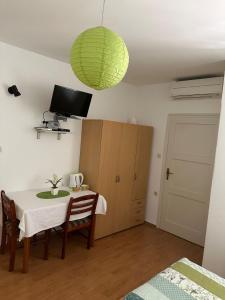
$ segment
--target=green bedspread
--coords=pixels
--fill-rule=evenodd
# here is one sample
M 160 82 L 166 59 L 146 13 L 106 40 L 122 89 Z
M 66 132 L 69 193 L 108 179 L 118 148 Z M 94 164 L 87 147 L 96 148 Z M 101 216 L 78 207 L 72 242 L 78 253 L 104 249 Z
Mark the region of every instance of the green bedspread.
M 199 266 L 185 258 L 183 258 L 153 278 L 149 281 L 125 296 L 124 300 L 195 300 L 214 300 L 225 299 L 225 280 L 217 275 Z

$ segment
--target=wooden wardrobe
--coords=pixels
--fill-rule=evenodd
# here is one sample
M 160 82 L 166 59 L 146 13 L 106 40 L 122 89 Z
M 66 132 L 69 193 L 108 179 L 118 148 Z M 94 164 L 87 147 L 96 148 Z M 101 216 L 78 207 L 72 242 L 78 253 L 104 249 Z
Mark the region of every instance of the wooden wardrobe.
M 142 223 L 144 222 L 146 198 L 152 139 L 152 127 L 130 124 L 101 120 L 84 120 L 82 127 L 81 149 L 80 156 L 80 170 L 84 175 L 85 183 L 89 184 L 91 190 L 96 191 L 103 195 L 107 201 L 107 215 L 97 215 L 96 222 L 95 238 L 100 238 Z

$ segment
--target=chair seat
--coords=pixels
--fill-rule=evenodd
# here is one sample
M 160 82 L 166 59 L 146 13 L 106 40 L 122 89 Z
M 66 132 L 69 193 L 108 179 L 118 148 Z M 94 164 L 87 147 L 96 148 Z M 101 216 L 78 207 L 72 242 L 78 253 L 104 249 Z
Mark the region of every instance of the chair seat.
M 69 222 L 69 230 L 72 229 L 74 229 L 76 227 L 88 227 L 90 224 L 90 217 L 85 217 L 87 218 L 77 219 L 79 220 L 74 220 Z

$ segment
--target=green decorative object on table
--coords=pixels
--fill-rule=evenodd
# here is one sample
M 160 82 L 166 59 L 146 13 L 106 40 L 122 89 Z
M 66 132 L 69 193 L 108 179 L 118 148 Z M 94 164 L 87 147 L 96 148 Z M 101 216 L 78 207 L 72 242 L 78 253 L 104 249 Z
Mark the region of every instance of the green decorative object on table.
M 38 198 L 45 199 L 51 199 L 56 198 L 65 197 L 71 194 L 70 193 L 70 192 L 63 190 L 59 190 L 57 195 L 52 195 L 51 191 L 47 191 L 41 192 L 36 195 Z

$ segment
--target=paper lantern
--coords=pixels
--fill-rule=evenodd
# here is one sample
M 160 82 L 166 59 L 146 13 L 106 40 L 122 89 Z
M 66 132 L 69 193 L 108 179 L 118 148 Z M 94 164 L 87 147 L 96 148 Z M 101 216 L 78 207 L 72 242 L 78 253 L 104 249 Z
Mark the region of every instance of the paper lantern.
M 78 79 L 86 85 L 97 90 L 103 90 L 117 85 L 123 78 L 127 71 L 129 60 L 129 56 L 127 48 L 122 38 L 118 35 L 107 28 L 102 26 L 87 29 L 78 36 L 73 45 L 71 51 L 71 65 L 74 72 Z

